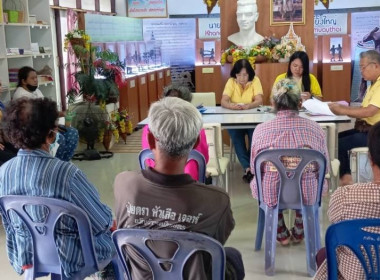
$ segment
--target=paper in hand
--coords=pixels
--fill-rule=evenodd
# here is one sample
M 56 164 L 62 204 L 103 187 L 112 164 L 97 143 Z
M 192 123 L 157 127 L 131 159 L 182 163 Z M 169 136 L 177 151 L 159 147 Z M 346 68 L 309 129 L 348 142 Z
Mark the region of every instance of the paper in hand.
M 310 114 L 315 115 L 322 115 L 335 116 L 335 115 L 330 109 L 328 105 L 328 102 L 323 102 L 315 98 L 311 98 L 313 99 L 309 99 L 303 102 L 302 105 Z

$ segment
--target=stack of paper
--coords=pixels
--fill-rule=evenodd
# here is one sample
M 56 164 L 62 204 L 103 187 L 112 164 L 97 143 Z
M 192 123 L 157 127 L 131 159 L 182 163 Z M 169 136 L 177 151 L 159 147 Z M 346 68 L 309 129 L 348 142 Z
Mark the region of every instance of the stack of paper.
M 335 115 L 330 109 L 328 105 L 329 102 L 323 102 L 315 98 L 311 98 L 313 99 L 309 99 L 303 102 L 302 105 L 310 114 L 315 115 L 322 115 L 335 116 Z

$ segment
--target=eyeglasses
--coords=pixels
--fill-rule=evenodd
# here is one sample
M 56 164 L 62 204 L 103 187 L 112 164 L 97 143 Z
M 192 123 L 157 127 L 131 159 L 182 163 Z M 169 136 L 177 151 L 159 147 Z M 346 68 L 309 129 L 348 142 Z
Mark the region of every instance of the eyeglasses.
M 367 67 L 371 64 L 376 64 L 373 62 L 369 62 L 368 64 L 364 66 L 360 65 L 359 66 L 360 70 L 362 71 L 366 69 L 366 67 Z

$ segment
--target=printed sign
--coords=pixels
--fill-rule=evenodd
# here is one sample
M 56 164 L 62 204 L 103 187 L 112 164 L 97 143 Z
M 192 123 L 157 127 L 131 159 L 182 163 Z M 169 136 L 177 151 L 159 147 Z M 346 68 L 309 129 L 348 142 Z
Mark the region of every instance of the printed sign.
M 142 18 L 146 18 L 150 17 L 152 18 L 163 17 L 167 17 L 167 0 L 128 0 L 127 11 L 128 18 L 129 17 Z
M 198 21 L 198 29 L 199 39 L 220 39 L 221 35 L 220 30 L 220 18 L 199 18 Z
M 347 14 L 345 13 L 341 13 L 337 14 L 326 14 L 314 15 L 314 34 L 317 35 L 322 35 L 343 34 L 347 34 Z

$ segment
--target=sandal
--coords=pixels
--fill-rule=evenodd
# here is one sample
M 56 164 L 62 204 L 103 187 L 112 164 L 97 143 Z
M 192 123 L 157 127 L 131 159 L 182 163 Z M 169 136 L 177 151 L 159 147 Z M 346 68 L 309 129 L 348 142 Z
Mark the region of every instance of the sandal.
M 250 183 L 254 177 L 254 175 L 250 172 L 252 171 L 247 171 L 246 173 L 242 178 L 245 183 Z

